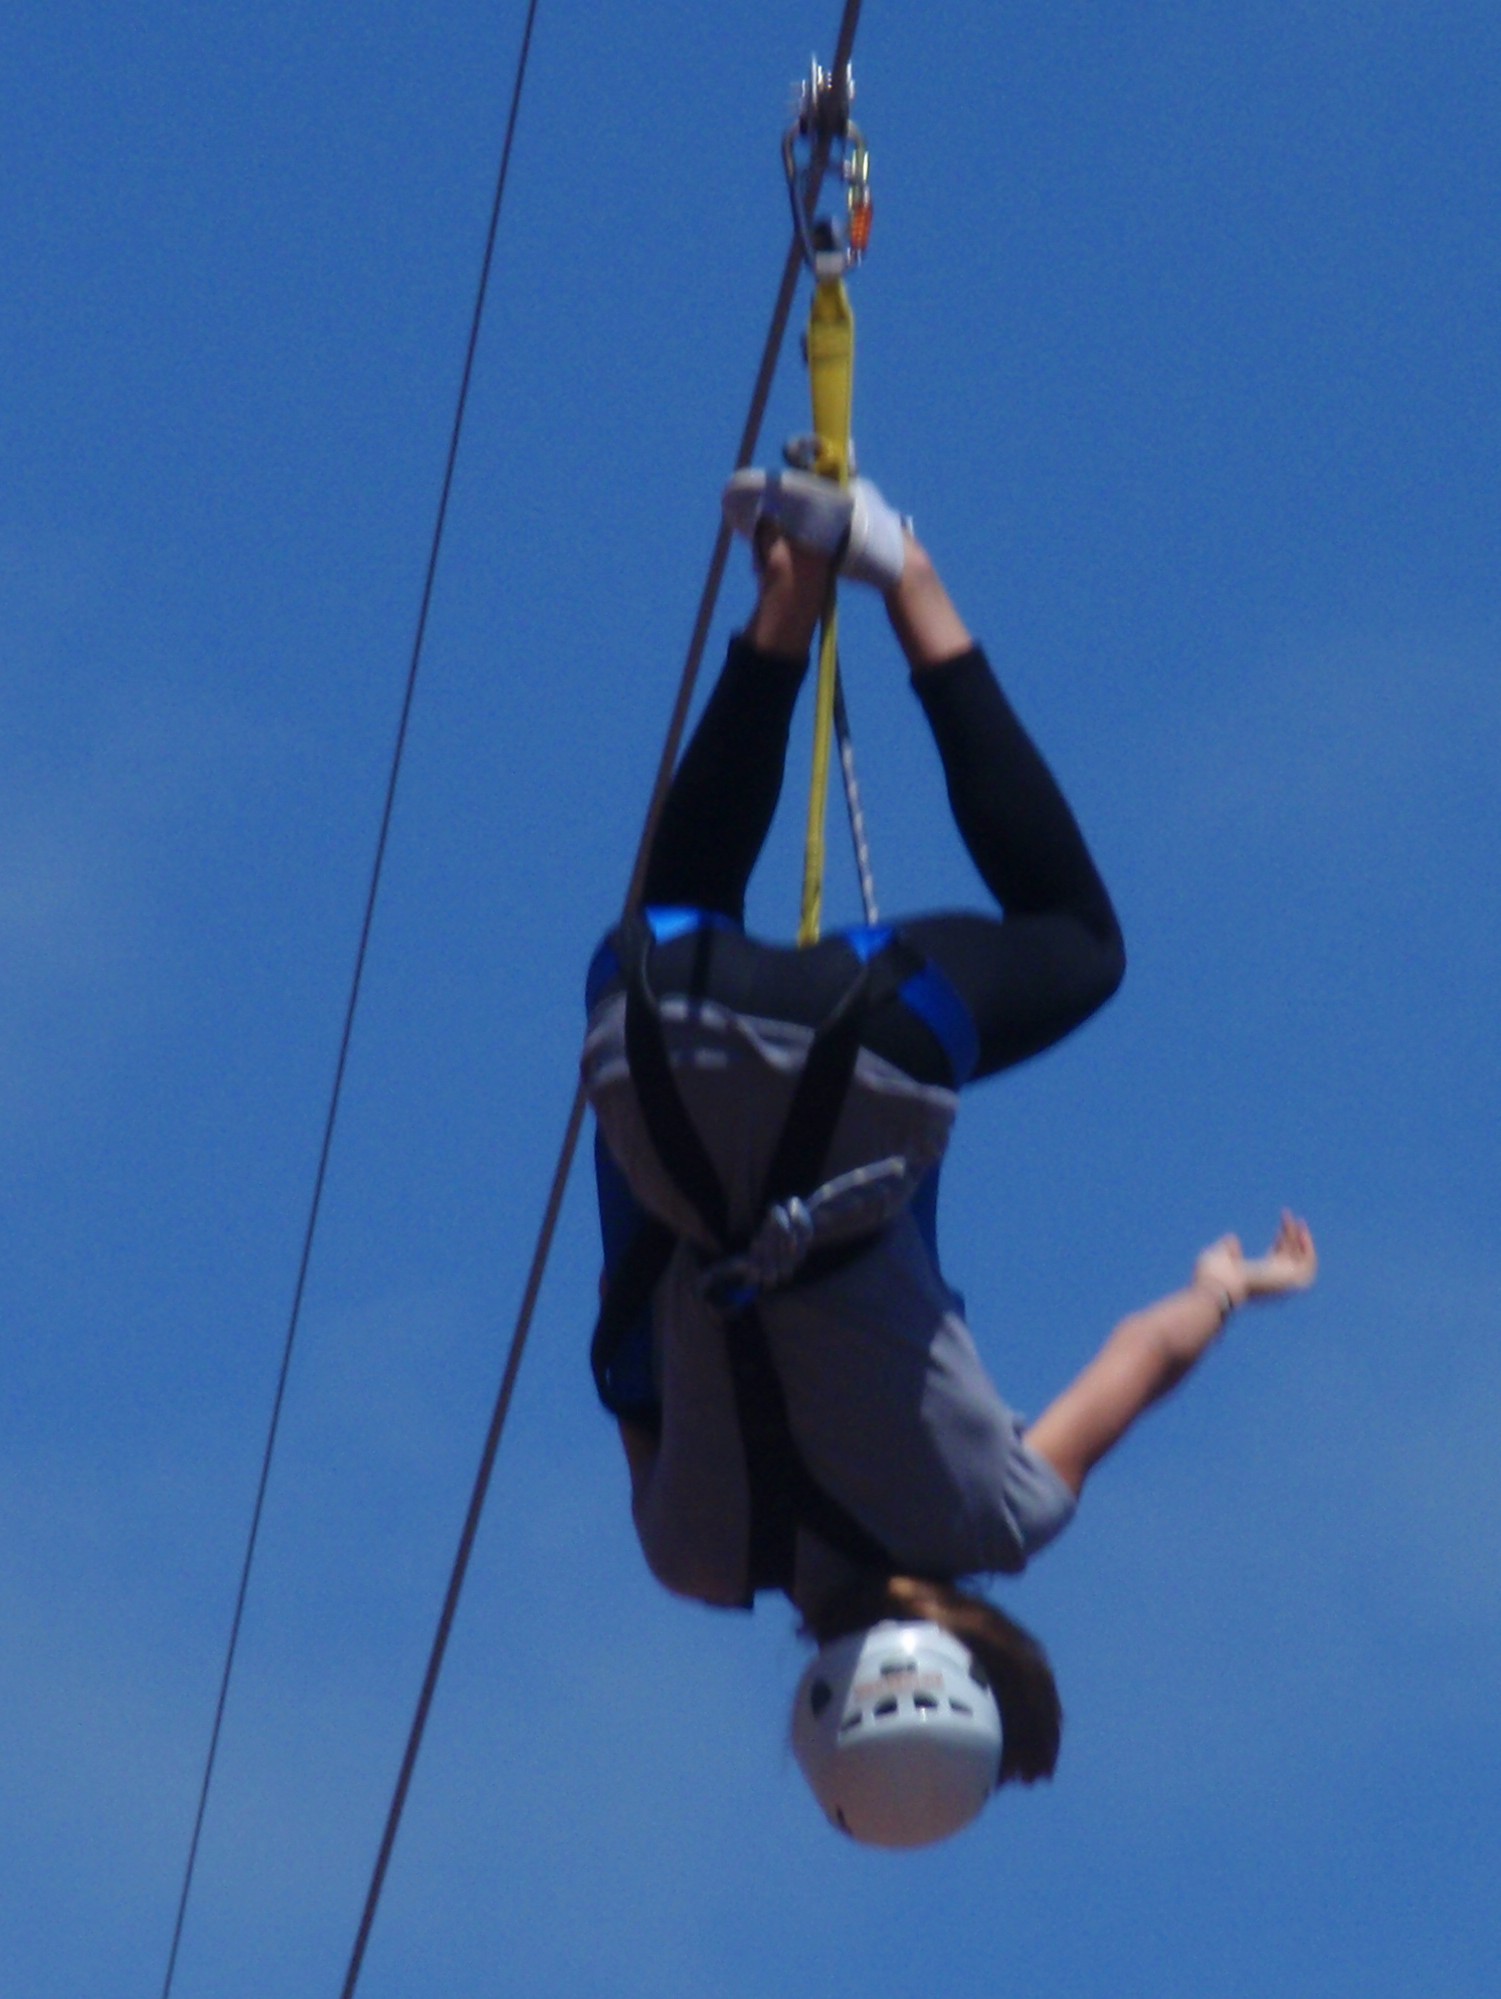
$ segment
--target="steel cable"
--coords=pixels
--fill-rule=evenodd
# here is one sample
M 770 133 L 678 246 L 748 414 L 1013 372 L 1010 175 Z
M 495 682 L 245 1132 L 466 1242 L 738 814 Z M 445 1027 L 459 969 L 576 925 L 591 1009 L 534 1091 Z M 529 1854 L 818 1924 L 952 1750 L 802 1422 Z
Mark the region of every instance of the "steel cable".
M 530 0 L 512 87 L 511 102 L 353 970 L 262 1460 L 162 1989 L 162 1999 L 170 1999 L 244 1616 L 250 1580 L 300 1320 L 415 692 L 539 0 Z

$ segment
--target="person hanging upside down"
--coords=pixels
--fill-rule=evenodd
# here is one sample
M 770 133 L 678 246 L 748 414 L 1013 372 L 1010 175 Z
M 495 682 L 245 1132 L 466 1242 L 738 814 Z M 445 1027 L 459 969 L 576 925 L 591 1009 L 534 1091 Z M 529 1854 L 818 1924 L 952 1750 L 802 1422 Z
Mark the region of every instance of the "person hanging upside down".
M 965 1582 L 1019 1571 L 1068 1524 L 1090 1472 L 1144 1411 L 1191 1370 L 1241 1306 L 1309 1286 L 1317 1264 L 1308 1226 L 1286 1213 L 1267 1254 L 1250 1258 L 1229 1234 L 1199 1253 L 1185 1288 L 1122 1320 L 1081 1375 L 1030 1425 L 1008 1408 L 992 1382 L 936 1255 L 937 1180 L 961 1090 L 1058 1043 L 1111 998 L 1125 970 L 1121 929 L 1071 810 L 916 538 L 865 480 L 843 490 L 810 474 L 741 472 L 726 487 L 725 511 L 754 544 L 759 594 L 674 776 L 648 858 L 643 909 L 606 938 L 590 967 L 583 1073 L 594 1113 L 605 1275 L 591 1358 L 600 1398 L 617 1419 L 629 1463 L 634 1523 L 651 1572 L 670 1590 L 713 1605 L 748 1607 L 759 1590 L 784 1591 L 818 1649 L 794 1695 L 793 1748 L 831 1821 L 876 1845 L 914 1846 L 958 1830 L 1000 1784 L 1053 1774 L 1062 1714 L 1047 1657 L 1033 1638 Z M 957 829 L 999 913 L 945 912 L 845 930 L 802 950 L 745 935 L 745 890 L 778 804 L 791 720 L 833 565 L 880 591 L 938 750 Z

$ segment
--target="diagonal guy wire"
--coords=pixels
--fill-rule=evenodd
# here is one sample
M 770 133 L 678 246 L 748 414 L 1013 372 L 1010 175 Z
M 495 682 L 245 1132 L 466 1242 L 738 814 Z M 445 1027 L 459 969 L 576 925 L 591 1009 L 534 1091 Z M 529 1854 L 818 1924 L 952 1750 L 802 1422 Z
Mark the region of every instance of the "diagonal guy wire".
M 274 1397 L 161 1995 L 170 1999 L 236 1656 L 242 1623 L 320 1211 L 395 802 L 396 791 L 412 709 L 501 212 L 538 0 L 530 0 L 325 1124 Z

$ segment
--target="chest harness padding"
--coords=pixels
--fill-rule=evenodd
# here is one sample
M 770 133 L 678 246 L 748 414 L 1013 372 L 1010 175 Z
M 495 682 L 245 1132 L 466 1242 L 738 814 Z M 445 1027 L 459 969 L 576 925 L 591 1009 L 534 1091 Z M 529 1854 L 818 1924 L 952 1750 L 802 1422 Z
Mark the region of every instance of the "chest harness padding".
M 802 1525 L 857 1565 L 890 1571 L 896 1566 L 887 1550 L 813 1479 L 796 1445 L 758 1306 L 762 1286 L 738 1274 L 751 1238 L 731 1232 L 725 1188 L 675 1084 L 658 1006 L 647 976 L 653 934 L 645 920 L 629 919 L 614 936 L 626 991 L 625 1042 L 631 1078 L 653 1146 L 669 1176 L 697 1212 L 721 1259 L 707 1261 L 704 1296 L 723 1321 L 736 1409 L 745 1454 L 750 1503 L 747 1600 L 763 1589 L 791 1590 L 797 1529 Z M 805 1201 L 817 1189 L 855 1068 L 866 1014 L 896 993 L 924 964 L 921 952 L 894 936 L 862 965 L 812 1037 L 760 1195 L 759 1213 Z M 590 1358 L 603 1398 L 614 1354 L 647 1303 L 677 1244 L 667 1225 L 648 1217 L 608 1284 Z M 783 1284 L 807 1283 L 865 1252 L 878 1230 L 858 1239 L 812 1250 Z

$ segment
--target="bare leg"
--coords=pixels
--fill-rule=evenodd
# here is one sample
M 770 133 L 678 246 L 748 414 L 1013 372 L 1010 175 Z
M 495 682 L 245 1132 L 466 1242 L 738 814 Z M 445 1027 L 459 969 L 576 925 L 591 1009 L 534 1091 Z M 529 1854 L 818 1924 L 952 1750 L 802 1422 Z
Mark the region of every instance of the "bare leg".
M 884 598 L 890 623 L 914 674 L 947 663 L 972 649 L 975 640 L 951 600 L 926 551 L 908 529 L 901 577 Z
M 768 523 L 757 538 L 756 552 L 759 591 L 756 609 L 744 635 L 758 651 L 788 658 L 803 658 L 808 652 L 827 598 L 830 565 L 824 556 L 799 548 Z

